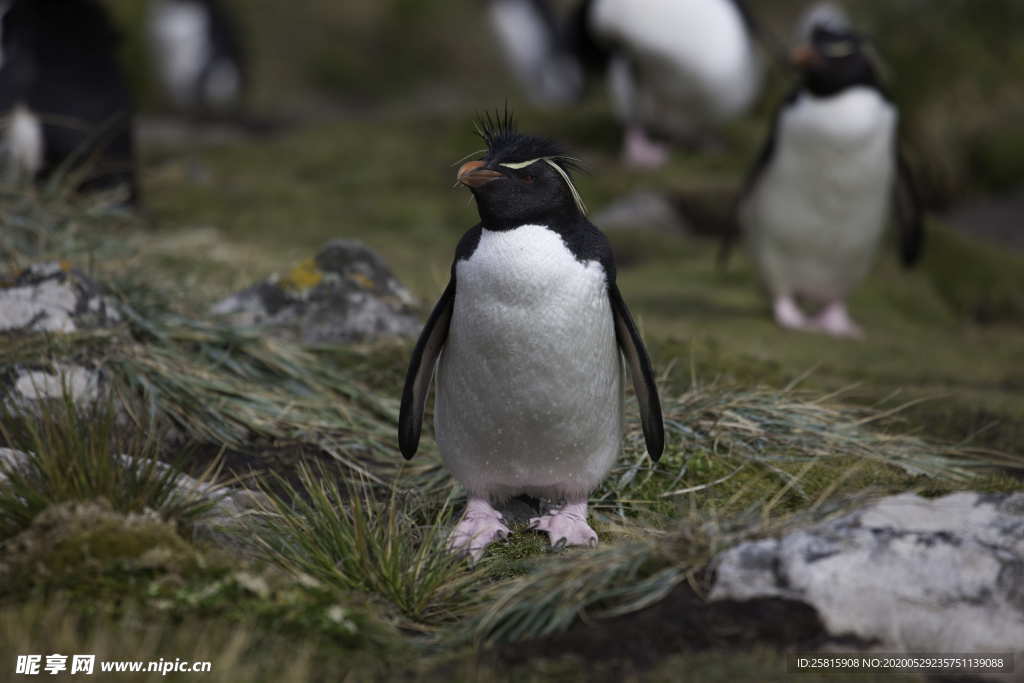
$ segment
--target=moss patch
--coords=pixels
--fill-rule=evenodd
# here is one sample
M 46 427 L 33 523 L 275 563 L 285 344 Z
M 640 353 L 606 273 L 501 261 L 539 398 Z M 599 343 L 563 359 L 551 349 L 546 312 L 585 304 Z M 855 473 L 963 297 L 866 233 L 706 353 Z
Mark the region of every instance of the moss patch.
M 70 502 L 52 506 L 38 515 L 29 528 L 0 545 L 3 561 L 0 565 L 0 577 L 15 587 L 25 582 L 46 581 L 59 582 L 102 573 L 112 567 L 125 570 L 185 571 L 198 565 L 199 555 L 177 534 L 174 523 L 163 520 L 153 512 L 121 514 L 115 512 L 105 500 L 86 502 Z

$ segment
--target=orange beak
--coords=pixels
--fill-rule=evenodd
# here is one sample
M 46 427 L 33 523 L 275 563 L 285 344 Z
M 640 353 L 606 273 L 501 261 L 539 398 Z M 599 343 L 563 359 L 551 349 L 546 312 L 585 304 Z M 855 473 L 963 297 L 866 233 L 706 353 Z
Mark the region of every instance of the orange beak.
M 804 45 L 793 49 L 790 56 L 791 63 L 796 66 L 801 68 L 805 68 L 818 62 L 819 58 L 816 52 L 809 45 Z
M 505 176 L 502 173 L 484 168 L 485 164 L 483 161 L 470 161 L 462 165 L 459 169 L 457 176 L 457 181 L 467 187 L 476 188 Z

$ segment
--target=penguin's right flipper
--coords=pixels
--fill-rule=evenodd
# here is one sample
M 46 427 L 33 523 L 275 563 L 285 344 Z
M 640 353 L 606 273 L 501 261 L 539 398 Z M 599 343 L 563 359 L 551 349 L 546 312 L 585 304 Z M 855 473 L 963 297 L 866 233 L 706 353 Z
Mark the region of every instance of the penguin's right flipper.
M 416 453 L 421 433 L 423 415 L 436 363 L 447 339 L 453 310 L 455 294 L 455 281 L 453 277 L 434 308 L 426 323 L 413 352 L 405 383 L 401 402 L 398 434 L 400 450 L 407 460 L 412 458 Z
M 609 287 L 609 297 L 613 314 L 616 334 L 619 347 L 626 359 L 640 408 L 641 422 L 649 456 L 656 462 L 660 459 L 664 446 L 664 427 L 661 406 L 653 371 L 644 343 L 616 284 L 612 283 Z
M 905 156 L 901 150 L 897 150 L 897 181 L 895 206 L 896 218 L 900 233 L 900 247 L 902 264 L 906 267 L 913 267 L 919 260 L 923 250 L 925 234 L 924 219 L 921 196 L 917 185 Z

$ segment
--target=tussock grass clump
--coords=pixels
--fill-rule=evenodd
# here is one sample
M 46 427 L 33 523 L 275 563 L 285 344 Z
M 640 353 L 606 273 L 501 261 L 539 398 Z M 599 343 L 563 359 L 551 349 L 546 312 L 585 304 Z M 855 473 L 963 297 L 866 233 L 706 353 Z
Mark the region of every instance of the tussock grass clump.
M 156 459 L 160 449 L 158 437 L 142 436 L 118 423 L 117 410 L 111 402 L 100 402 L 88 409 L 77 407 L 69 396 L 61 400 L 41 402 L 36 412 L 20 416 L 0 415 L 0 433 L 7 447 L 24 455 L 20 456 L 10 452 L 0 459 L 0 541 L 25 530 L 42 511 L 56 504 L 104 499 L 118 513 L 156 512 L 165 520 L 189 527 L 216 506 L 217 494 L 214 488 L 203 494 L 178 484 L 182 473 Z M 209 481 L 216 468 L 215 463 L 200 480 Z
M 116 204 L 123 199 L 116 192 L 95 194 L 87 197 L 75 196 L 70 182 L 61 175 L 42 188 L 0 185 L 0 263 L 9 268 L 23 268 L 37 261 L 86 258 L 108 258 L 125 254 L 124 240 L 110 239 L 112 233 L 131 220 L 130 214 Z
M 981 449 L 935 443 L 913 435 L 889 433 L 878 424 L 899 414 L 906 406 L 873 409 L 839 403 L 835 395 L 818 396 L 790 389 L 749 389 L 700 385 L 681 395 L 664 397 L 663 406 L 667 437 L 667 450 L 657 465 L 647 458 L 636 417 L 629 416 L 625 451 L 614 470 L 592 499 L 596 508 L 624 514 L 631 510 L 667 509 L 681 501 L 696 500 L 733 511 L 751 509 L 763 489 L 772 491 L 767 508 L 789 509 L 814 503 L 849 485 L 905 486 L 918 477 L 960 486 L 1004 466 L 1024 469 L 1022 459 Z
M 270 559 L 288 569 L 345 592 L 355 592 L 376 596 L 402 615 L 406 626 L 425 630 L 465 614 L 475 605 L 475 581 L 465 570 L 465 560 L 449 552 L 444 544 L 454 514 L 447 499 L 434 508 L 394 488 L 385 497 L 365 483 L 340 483 L 326 472 L 301 467 L 299 488 L 282 481 L 283 495 L 268 494 L 273 504 L 261 514 L 260 540 Z

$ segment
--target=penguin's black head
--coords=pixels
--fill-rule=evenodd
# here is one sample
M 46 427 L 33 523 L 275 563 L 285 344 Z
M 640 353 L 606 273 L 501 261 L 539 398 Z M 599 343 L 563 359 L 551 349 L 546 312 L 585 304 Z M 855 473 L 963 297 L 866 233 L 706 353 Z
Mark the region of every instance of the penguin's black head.
M 793 55 L 793 61 L 802 70 L 804 87 L 814 95 L 821 97 L 835 95 L 850 87 L 858 86 L 879 87 L 878 76 L 864 37 L 853 31 L 843 27 L 816 25 L 810 33 L 809 44 L 796 49 Z
M 509 230 L 525 224 L 563 225 L 579 219 L 586 210 L 572 181 L 571 174 L 576 165 L 560 145 L 548 139 L 523 135 L 516 130 L 512 116 L 507 112 L 500 116 L 488 115 L 477 123 L 477 132 L 487 145 L 486 156 L 480 160 L 465 162 L 458 171 L 458 182 L 470 188 L 476 200 L 483 227 L 492 230 Z

